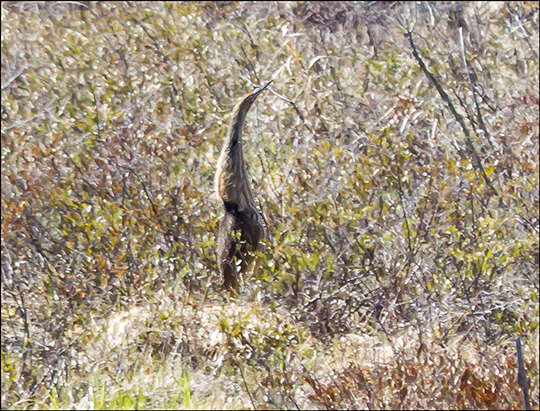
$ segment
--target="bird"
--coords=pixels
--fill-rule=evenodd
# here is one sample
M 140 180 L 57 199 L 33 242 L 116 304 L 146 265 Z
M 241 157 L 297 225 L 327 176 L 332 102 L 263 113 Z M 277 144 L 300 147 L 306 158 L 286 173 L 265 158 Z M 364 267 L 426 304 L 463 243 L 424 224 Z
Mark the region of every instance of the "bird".
M 224 207 L 224 214 L 219 223 L 217 250 L 218 269 L 222 280 L 222 288 L 228 290 L 238 290 L 243 281 L 243 276 L 248 270 L 256 255 L 260 241 L 265 235 L 264 221 L 255 201 L 249 182 L 244 158 L 242 132 L 247 113 L 256 99 L 270 84 L 272 80 L 239 99 L 233 110 L 232 120 L 218 161 L 215 177 L 215 190 Z

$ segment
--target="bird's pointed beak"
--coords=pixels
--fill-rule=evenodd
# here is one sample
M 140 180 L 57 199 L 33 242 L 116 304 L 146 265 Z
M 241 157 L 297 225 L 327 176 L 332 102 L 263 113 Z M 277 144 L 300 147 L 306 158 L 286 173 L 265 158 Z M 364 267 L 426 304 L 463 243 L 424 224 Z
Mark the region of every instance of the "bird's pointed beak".
M 260 94 L 263 90 L 267 88 L 269 84 L 270 84 L 275 80 L 271 79 L 273 80 L 268 81 L 265 85 L 260 87 L 255 90 L 253 94 L 257 94 L 256 95 Z
M 271 80 L 264 85 L 257 88 L 252 92 L 246 96 L 244 98 L 241 102 L 240 104 L 241 110 L 244 114 L 246 113 L 262 91 L 266 89 L 268 86 L 273 80 Z

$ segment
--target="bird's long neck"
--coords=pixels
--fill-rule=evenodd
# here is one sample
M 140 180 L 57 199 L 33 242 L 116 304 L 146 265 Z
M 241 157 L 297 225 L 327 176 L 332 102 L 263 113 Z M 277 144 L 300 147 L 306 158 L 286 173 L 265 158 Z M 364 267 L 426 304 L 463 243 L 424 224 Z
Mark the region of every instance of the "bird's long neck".
M 246 113 L 241 110 L 237 107 L 234 111 L 232 124 L 231 125 L 218 162 L 215 185 L 217 193 L 221 200 L 227 205 L 233 205 L 237 206 L 238 210 L 256 210 L 256 206 L 253 195 L 250 188 L 244 158 L 242 143 L 242 131 Z
M 228 148 L 228 154 L 233 162 L 239 162 L 238 168 L 243 168 L 245 171 L 245 166 L 243 154 L 243 145 L 242 134 L 245 117 L 245 114 L 239 112 L 235 114 L 232 124 L 229 129 L 226 142 L 223 151 Z

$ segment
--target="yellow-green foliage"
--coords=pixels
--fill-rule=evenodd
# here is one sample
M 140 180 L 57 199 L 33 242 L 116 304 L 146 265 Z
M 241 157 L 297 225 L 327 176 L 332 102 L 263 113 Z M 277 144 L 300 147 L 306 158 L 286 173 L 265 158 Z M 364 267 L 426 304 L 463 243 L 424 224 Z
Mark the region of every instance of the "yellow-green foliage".
M 538 2 L 417 2 L 413 3 L 339 2 L 2 2 L 1 146 L 2 174 L 2 408 L 24 409 L 65 408 L 125 409 L 228 408 L 523 408 L 516 376 L 515 338 L 523 340 L 532 408 L 538 409 L 539 163 Z M 213 193 L 214 169 L 236 99 L 271 79 L 276 79 L 248 113 L 244 147 L 252 188 L 269 225 L 257 272 L 248 279 L 238 299 L 223 294 L 216 265 L 216 223 L 224 211 Z M 489 188 L 462 129 L 414 56 L 405 32 L 410 27 L 419 54 L 464 119 L 482 166 L 498 194 Z

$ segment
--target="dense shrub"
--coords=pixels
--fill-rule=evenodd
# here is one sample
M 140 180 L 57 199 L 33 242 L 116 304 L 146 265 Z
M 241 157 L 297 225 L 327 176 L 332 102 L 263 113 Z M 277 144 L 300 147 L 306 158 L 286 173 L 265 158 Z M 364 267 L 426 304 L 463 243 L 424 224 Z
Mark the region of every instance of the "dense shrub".
M 2 408 L 238 408 L 522 408 L 517 378 L 514 338 L 523 340 L 532 406 L 538 409 L 539 165 L 538 3 L 226 2 L 2 2 L 2 224 Z M 213 192 L 214 169 L 234 104 L 241 95 L 272 78 L 276 79 L 250 111 L 245 137 L 246 158 L 254 192 L 265 215 L 269 232 L 258 268 L 237 300 L 219 290 L 215 233 L 222 208 Z M 421 59 L 464 121 L 460 123 L 413 53 L 407 29 Z

